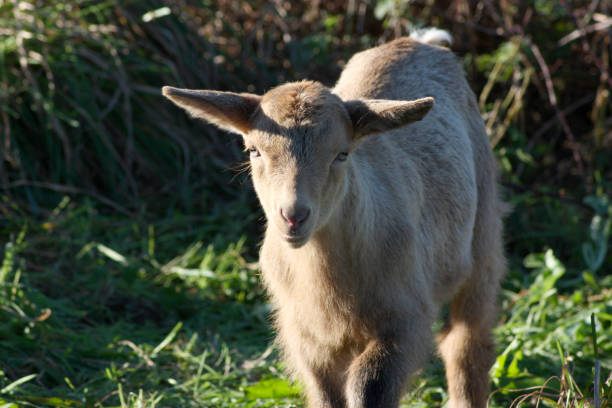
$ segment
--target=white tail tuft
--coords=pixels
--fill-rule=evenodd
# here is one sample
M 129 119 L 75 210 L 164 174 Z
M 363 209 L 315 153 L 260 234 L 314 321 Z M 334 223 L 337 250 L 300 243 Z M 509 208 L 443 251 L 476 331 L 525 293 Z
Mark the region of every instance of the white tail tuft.
M 427 28 L 415 30 L 411 32 L 409 37 L 415 40 L 425 43 L 444 47 L 449 48 L 452 44 L 452 38 L 449 32 L 438 28 L 430 27 L 432 28 Z

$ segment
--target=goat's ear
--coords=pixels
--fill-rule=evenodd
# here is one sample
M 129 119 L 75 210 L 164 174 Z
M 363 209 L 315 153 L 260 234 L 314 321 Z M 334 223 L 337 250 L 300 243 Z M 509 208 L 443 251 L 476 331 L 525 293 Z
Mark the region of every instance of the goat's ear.
M 203 119 L 225 130 L 240 134 L 246 134 L 249 129 L 249 119 L 259 104 L 261 97 L 257 95 L 242 93 L 221 92 L 206 90 L 197 90 L 181 89 L 167 86 L 163 86 L 162 91 L 163 95 L 195 117 Z
M 422 119 L 434 105 L 434 98 L 430 97 L 410 101 L 404 101 L 373 99 L 362 99 L 345 101 L 344 103 L 350 117 L 353 127 L 355 138 L 360 138 L 369 134 L 382 132 L 394 129 Z

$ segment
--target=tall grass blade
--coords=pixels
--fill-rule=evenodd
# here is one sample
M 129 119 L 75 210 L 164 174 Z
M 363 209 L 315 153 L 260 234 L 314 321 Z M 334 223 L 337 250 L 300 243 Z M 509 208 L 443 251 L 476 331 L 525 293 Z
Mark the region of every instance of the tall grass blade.
M 171 331 L 153 351 L 151 356 L 156 356 L 159 352 L 169 344 L 172 342 L 176 335 L 182 327 L 183 323 L 179 321 L 174 327 Z
M 31 374 L 23 377 L 13 382 L 1 389 L 0 390 L 0 394 L 4 394 L 9 392 L 15 389 L 21 385 L 27 382 L 32 380 L 38 376 L 38 374 Z

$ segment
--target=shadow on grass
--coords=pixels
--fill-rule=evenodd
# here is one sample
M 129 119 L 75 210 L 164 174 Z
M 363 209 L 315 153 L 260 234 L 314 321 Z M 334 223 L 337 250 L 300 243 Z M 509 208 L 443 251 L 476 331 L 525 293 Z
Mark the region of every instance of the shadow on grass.
M 0 347 L 5 355 L 0 360 L 0 389 L 5 400 L 44 406 L 90 406 L 129 405 L 154 406 L 161 400 L 164 406 L 200 406 L 208 401 L 213 406 L 237 406 L 229 401 L 248 401 L 246 388 L 264 377 L 282 377 L 271 347 L 272 333 L 268 323 L 268 309 L 260 287 L 253 257 L 257 243 L 243 235 L 247 224 L 254 222 L 251 209 L 241 201 L 207 209 L 206 215 L 188 216 L 177 213 L 157 221 L 102 215 L 88 203 L 74 203 L 65 197 L 51 214 L 40 220 L 15 211 L 5 226 L 9 240 L 4 243 L 4 258 L 0 275 Z

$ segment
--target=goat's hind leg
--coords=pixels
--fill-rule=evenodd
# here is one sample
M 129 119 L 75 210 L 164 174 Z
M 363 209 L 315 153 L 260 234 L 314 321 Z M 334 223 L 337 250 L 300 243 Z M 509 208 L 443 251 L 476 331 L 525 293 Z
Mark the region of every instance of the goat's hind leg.
M 476 267 L 480 267 L 461 289 L 452 301 L 448 323 L 438 336 L 439 350 L 445 364 L 451 408 L 485 408 L 489 390 L 489 379 L 488 372 L 495 358 L 495 348 L 491 331 L 495 323 L 497 314 L 497 298 L 499 283 L 504 267 L 503 256 L 489 259 L 482 263 L 475 262 Z
M 467 291 L 460 294 L 452 303 L 450 320 L 438 337 L 440 354 L 444 360 L 451 408 L 484 408 L 489 390 L 488 371 L 493 361 L 495 352 L 490 330 L 492 326 L 491 321 L 475 321 L 478 317 L 478 307 L 474 308 L 475 299 Z

